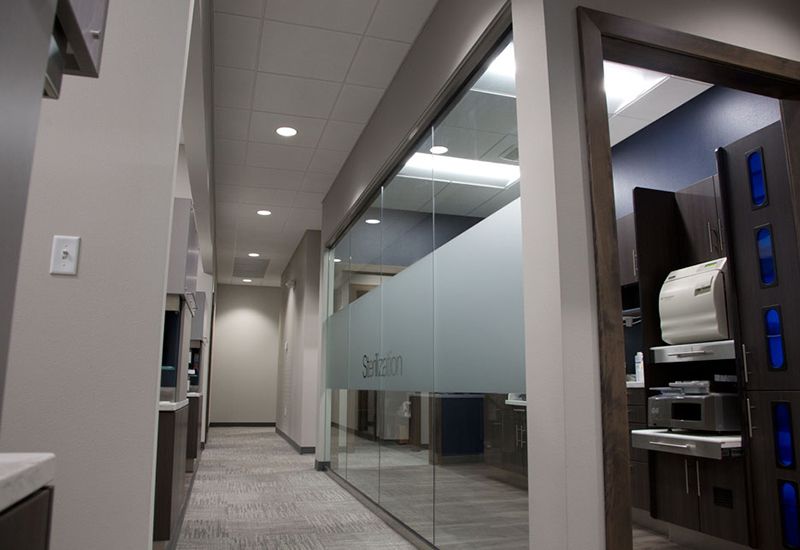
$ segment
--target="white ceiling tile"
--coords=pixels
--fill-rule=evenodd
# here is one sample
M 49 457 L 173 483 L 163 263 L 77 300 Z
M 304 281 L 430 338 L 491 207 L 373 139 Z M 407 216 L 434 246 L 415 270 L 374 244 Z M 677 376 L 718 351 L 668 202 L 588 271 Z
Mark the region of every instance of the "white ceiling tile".
M 221 185 L 217 184 L 215 187 L 215 195 L 219 201 L 233 203 L 251 204 L 257 206 L 262 206 L 267 209 L 277 206 L 298 206 L 296 199 L 297 192 L 291 190 L 256 187 Z
M 219 139 L 215 140 L 214 154 L 215 163 L 230 164 L 243 164 L 245 160 L 246 148 L 246 142 L 242 141 Z
M 304 231 L 308 229 L 321 229 L 321 210 L 317 209 L 293 208 L 287 220 L 284 230 L 287 231 Z
M 613 146 L 649 125 L 650 121 L 617 114 L 609 119 L 610 144 Z
M 250 17 L 245 17 L 217 12 L 214 16 L 214 28 L 213 55 L 215 64 L 246 69 L 255 69 L 258 58 L 258 47 L 261 24 L 261 20 Z
M 326 121 L 323 119 L 254 111 L 251 118 L 249 140 L 258 142 L 307 147 L 316 147 L 322 134 Z M 292 127 L 297 130 L 298 134 L 290 138 L 280 136 L 276 133 L 276 129 L 284 126 Z
M 365 37 L 361 43 L 347 77 L 347 83 L 384 88 L 389 85 L 409 49 L 409 45 L 405 43 L 378 39 L 369 37 Z
M 384 90 L 382 89 L 345 84 L 338 99 L 331 115 L 331 119 L 336 120 L 360 123 L 367 123 L 383 95 Z
M 215 172 L 215 183 L 222 185 L 238 185 L 254 187 L 264 187 L 280 189 L 298 190 L 304 185 L 304 171 L 279 170 L 249 166 L 239 166 L 220 164 L 216 164 L 214 168 Z
M 327 174 L 338 174 L 348 155 L 347 152 L 329 150 L 327 149 L 317 149 L 314 154 L 308 169 L 313 172 L 317 172 Z
M 627 117 L 643 119 L 653 122 L 710 88 L 709 84 L 673 77 L 669 77 L 617 113 Z
M 250 115 L 250 110 L 215 107 L 214 126 L 214 133 L 217 138 L 239 140 L 247 140 Z
M 253 87 L 255 78 L 255 71 L 246 70 L 226 67 L 214 67 L 214 101 L 216 106 L 233 107 L 247 109 L 251 109 Z
M 302 191 L 295 194 L 293 206 L 300 208 L 317 209 L 322 209 L 322 200 L 325 196 L 324 193 L 318 193 L 302 192 Z
M 259 71 L 336 81 L 342 82 L 357 50 L 360 39 L 357 35 L 285 23 L 266 21 L 264 25 L 259 61 Z
M 383 205 L 385 209 L 418 211 L 425 205 L 431 202 L 433 195 L 433 187 L 431 181 L 395 176 L 385 188 L 383 195 Z
M 265 0 L 214 0 L 214 11 L 228 13 L 245 16 L 261 18 L 264 12 L 264 6 Z
M 303 170 L 307 169 L 311 160 L 314 150 L 310 148 L 285 146 L 280 145 L 249 142 L 247 148 L 246 164 L 253 166 L 278 169 L 283 170 Z
M 350 152 L 364 129 L 365 124 L 329 120 L 325 128 L 319 143 L 319 147 L 329 149 Z
M 324 174 L 311 172 L 307 172 L 303 179 L 302 186 L 302 190 L 307 192 L 320 193 L 325 194 L 329 190 L 335 179 L 335 174 Z
M 331 111 L 341 88 L 341 84 L 331 82 L 287 76 L 263 73 L 259 73 L 256 82 L 254 104 L 254 108 L 258 110 L 276 113 L 282 113 L 321 118 L 327 118 Z
M 366 34 L 377 37 L 402 41 L 410 43 L 414 41 L 431 12 L 437 0 L 380 0 Z
M 266 18 L 282 21 L 360 34 L 366 29 L 376 4 L 378 0 L 269 0 L 265 14 Z

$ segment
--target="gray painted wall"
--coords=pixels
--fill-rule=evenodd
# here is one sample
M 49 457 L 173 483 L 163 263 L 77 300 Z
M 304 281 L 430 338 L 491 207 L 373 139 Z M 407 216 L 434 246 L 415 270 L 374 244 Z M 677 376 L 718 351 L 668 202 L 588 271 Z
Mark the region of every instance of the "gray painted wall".
M 110 2 L 100 78 L 64 77 L 60 100 L 42 102 L 19 268 L 0 441 L 1 451 L 50 451 L 56 453 L 56 486 L 51 549 L 56 550 L 97 549 L 141 550 L 151 546 L 153 495 L 160 357 L 173 191 L 177 157 L 191 0 Z M 51 276 L 48 272 L 53 234 L 82 236 L 78 273 L 75 277 Z
M 294 281 L 294 288 L 284 288 L 281 330 L 281 349 L 279 375 L 278 414 L 277 426 L 300 446 L 313 448 L 316 444 L 316 437 L 318 377 L 320 362 L 321 323 L 319 307 L 321 232 L 307 230 L 282 275 L 282 282 Z
M 282 288 L 235 285 L 218 285 L 217 290 L 211 374 L 209 413 L 211 422 L 276 422 L 276 414 L 279 330 L 282 296 Z
M 3 13 L 0 19 L 0 80 L 0 170 L 3 179 L 0 188 L 0 307 L 0 408 L 2 407 L 3 393 L 19 258 L 36 134 L 38 126 L 44 75 L 56 5 L 55 0 L 32 2 L 28 0 L 11 0 L 3 3 Z

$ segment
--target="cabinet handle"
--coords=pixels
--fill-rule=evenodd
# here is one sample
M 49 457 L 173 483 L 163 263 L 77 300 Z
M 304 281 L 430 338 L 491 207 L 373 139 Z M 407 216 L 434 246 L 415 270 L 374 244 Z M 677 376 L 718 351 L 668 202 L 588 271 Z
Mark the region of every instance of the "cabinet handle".
M 684 449 L 690 449 L 694 448 L 694 444 L 680 444 L 672 443 L 657 441 L 649 441 L 649 444 L 658 446 L 662 446 L 666 447 Z
M 632 261 L 634 277 L 638 278 L 638 261 L 637 254 L 635 249 L 633 249 L 632 252 Z
M 688 471 L 688 462 L 685 458 L 684 462 L 685 470 L 685 491 L 687 495 L 689 494 L 689 490 Z
M 746 400 L 746 407 L 748 427 L 748 433 L 750 438 L 754 437 L 753 436 L 753 432 L 754 428 L 752 424 L 752 416 L 751 409 L 753 408 L 750 403 L 750 399 L 749 396 Z
M 700 497 L 701 496 L 700 481 L 700 476 L 699 461 L 695 461 L 696 469 L 696 474 L 697 492 L 697 496 Z
M 707 221 L 707 231 L 708 237 L 709 251 L 713 256 L 714 250 L 713 245 L 712 232 L 711 225 L 710 221 Z
M 743 372 L 745 381 L 745 385 L 749 383 L 749 378 L 748 365 L 747 356 L 748 352 L 747 351 L 746 344 L 743 343 L 741 346 L 742 351 L 743 367 Z
M 718 218 L 717 221 L 718 231 L 719 245 L 720 249 L 720 253 L 724 253 L 725 247 L 724 248 L 723 232 L 722 227 L 721 218 Z

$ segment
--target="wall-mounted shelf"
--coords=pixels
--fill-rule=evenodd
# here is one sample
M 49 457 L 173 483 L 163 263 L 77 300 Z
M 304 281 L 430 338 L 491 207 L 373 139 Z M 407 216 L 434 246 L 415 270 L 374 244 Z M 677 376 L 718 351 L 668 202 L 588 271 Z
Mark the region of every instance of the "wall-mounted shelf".
M 726 340 L 722 341 L 685 344 L 654 347 L 651 348 L 652 356 L 653 363 L 670 363 L 700 361 L 729 360 L 735 359 L 736 355 L 734 341 L 732 340 Z

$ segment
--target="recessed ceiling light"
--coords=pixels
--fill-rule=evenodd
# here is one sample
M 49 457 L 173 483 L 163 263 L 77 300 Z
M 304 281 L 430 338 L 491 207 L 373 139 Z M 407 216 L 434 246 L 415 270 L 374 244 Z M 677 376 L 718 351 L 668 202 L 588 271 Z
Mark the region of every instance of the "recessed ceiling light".
M 340 263 L 342 260 L 339 258 L 334 258 L 333 262 L 336 263 Z
M 442 155 L 448 152 L 449 150 L 448 148 L 444 146 L 439 145 L 437 146 L 433 146 L 429 149 L 430 153 L 434 154 L 435 155 Z
M 382 222 L 378 219 L 370 218 L 365 220 L 365 223 L 372 225 L 380 224 Z
M 257 213 L 258 215 L 263 216 L 267 216 L 271 215 L 271 211 L 267 210 L 258 210 Z
M 648 93 L 667 79 L 668 75 L 649 70 L 608 61 L 604 61 L 604 86 L 606 94 L 608 112 L 610 116 L 619 112 Z
M 433 174 L 438 182 L 498 188 L 503 189 L 517 182 L 520 178 L 520 169 L 518 165 L 512 164 L 484 161 L 448 156 L 436 156 L 425 153 L 414 153 L 398 174 L 404 177 L 430 181 Z
M 277 134 L 283 137 L 292 137 L 298 134 L 297 129 L 290 127 L 280 127 L 275 130 Z
M 253 282 L 252 281 L 252 279 L 242 279 L 242 282 L 247 283 Z
M 254 258 L 256 258 L 260 256 L 260 255 L 261 254 L 252 252 L 247 254 L 249 255 L 247 256 Z

